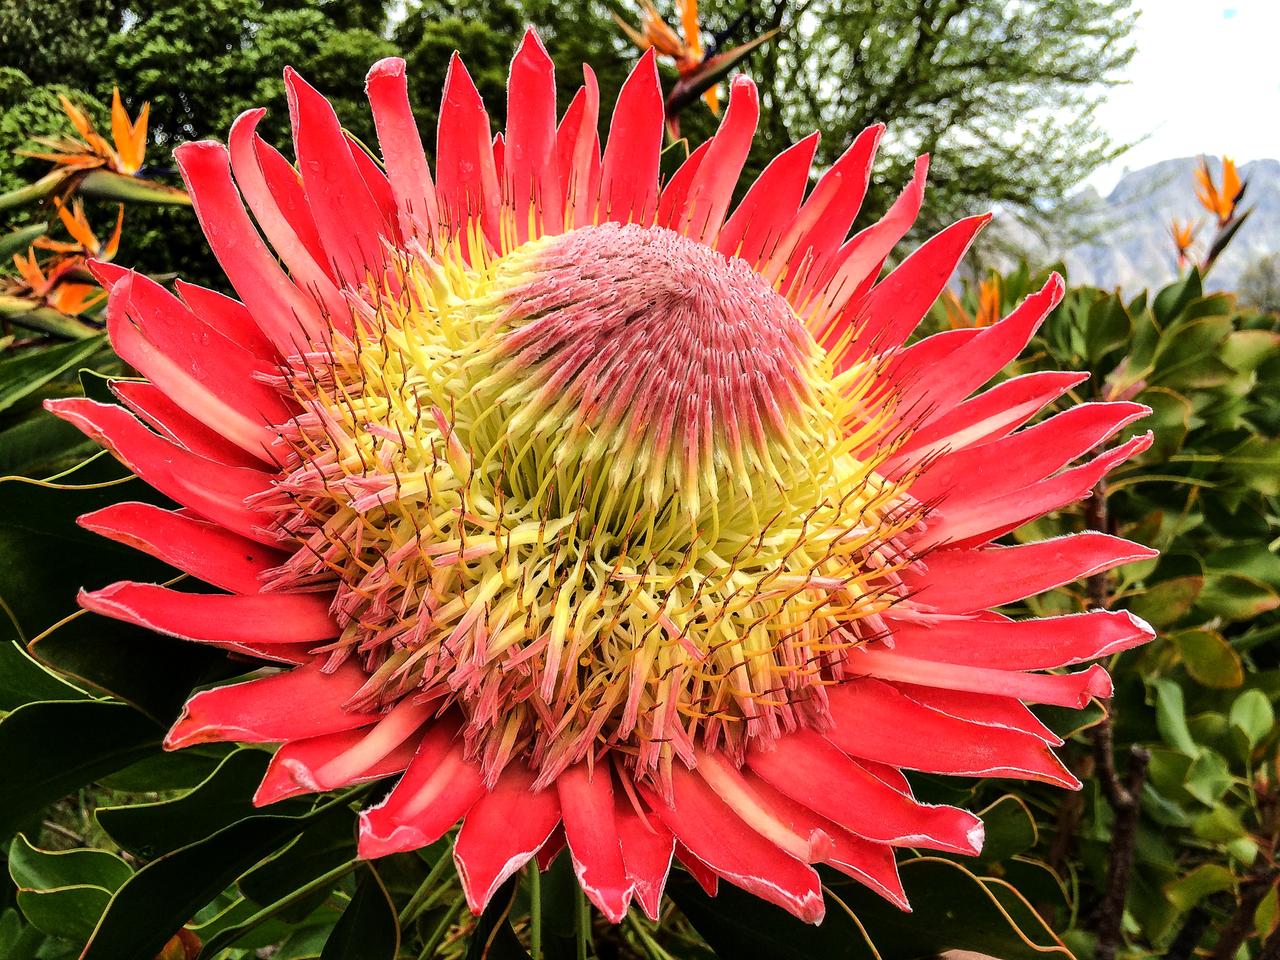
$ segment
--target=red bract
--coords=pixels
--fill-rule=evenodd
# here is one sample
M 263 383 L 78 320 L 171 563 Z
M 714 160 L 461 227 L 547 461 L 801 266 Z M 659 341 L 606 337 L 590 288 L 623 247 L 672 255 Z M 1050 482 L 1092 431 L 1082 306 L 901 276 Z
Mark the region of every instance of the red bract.
M 884 219 L 850 238 L 882 128 L 867 130 L 804 196 L 814 138 L 783 152 L 731 210 L 759 112 L 754 85 L 737 77 L 720 131 L 663 186 L 658 177 L 664 109 L 651 54 L 624 85 L 601 151 L 593 74 L 557 125 L 553 65 L 531 32 L 513 61 L 505 137 L 492 141 L 486 109 L 457 58 L 446 81 L 433 179 L 409 108 L 402 60 L 381 61 L 368 76 L 383 165 L 346 136 L 326 99 L 287 70 L 297 170 L 256 135 L 257 110 L 236 121 L 228 144 L 190 143 L 176 152 L 203 229 L 241 302 L 181 283 L 178 297 L 142 276 L 102 266 L 112 342 L 148 382 L 117 382 L 118 407 L 78 398 L 50 403 L 182 509 L 121 504 L 82 518 L 86 527 L 150 553 L 225 592 L 197 594 L 129 582 L 82 594 L 86 609 L 274 664 L 269 675 L 193 695 L 165 742 L 170 749 L 207 741 L 280 743 L 256 802 L 401 775 L 387 797 L 361 814 L 360 852 L 370 858 L 429 845 L 462 821 L 454 855 L 469 904 L 478 912 L 507 876 L 565 843 L 586 896 L 614 922 L 635 902 L 655 917 L 674 852 L 706 886 L 719 876 L 816 923 L 824 913 L 817 863 L 830 864 L 906 909 L 894 847 L 978 852 L 983 824 L 971 812 L 917 801 L 902 771 L 1022 778 L 1079 787 L 1051 750 L 1061 742 L 1025 704 L 1079 707 L 1111 690 L 1103 668 L 1047 673 L 1142 644 L 1152 631 L 1126 612 L 1012 621 L 990 610 L 1153 553 L 1097 532 L 1007 547 L 992 542 L 1017 526 L 1087 495 L 1107 470 L 1150 443 L 1140 436 L 1073 466 L 1146 411 L 1131 403 L 1087 404 L 1024 427 L 1080 379 L 1072 374 L 1032 373 L 973 395 L 1019 353 L 1063 292 L 1057 276 L 1003 321 L 905 343 L 987 218 L 961 220 L 876 279 L 920 207 L 926 161 Z

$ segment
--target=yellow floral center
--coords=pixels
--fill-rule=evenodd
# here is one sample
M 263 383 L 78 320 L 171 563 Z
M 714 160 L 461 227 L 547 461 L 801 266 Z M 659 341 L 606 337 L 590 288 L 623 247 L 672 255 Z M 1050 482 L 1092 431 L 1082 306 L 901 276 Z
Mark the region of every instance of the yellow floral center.
M 294 455 L 275 499 L 280 526 L 299 546 L 272 583 L 274 587 L 334 586 L 342 636 L 329 648 L 335 661 L 358 656 L 371 677 L 351 708 L 385 707 L 407 697 L 461 709 L 469 748 L 493 780 L 509 760 L 523 756 L 547 784 L 567 766 L 606 748 L 640 777 L 658 782 L 674 757 L 690 759 L 695 742 L 739 753 L 747 740 L 825 721 L 824 685 L 843 678 L 846 652 L 876 632 L 879 612 L 902 595 L 896 572 L 912 559 L 898 548 L 898 536 L 919 519 L 913 503 L 861 456 L 887 415 L 870 395 L 875 370 L 855 364 L 839 375 L 783 299 L 745 264 L 662 228 L 607 224 L 525 244 L 502 257 L 467 264 L 455 247 L 433 260 L 408 256 L 358 316 L 353 338 L 296 362 L 288 383 L 304 410 L 290 439 Z

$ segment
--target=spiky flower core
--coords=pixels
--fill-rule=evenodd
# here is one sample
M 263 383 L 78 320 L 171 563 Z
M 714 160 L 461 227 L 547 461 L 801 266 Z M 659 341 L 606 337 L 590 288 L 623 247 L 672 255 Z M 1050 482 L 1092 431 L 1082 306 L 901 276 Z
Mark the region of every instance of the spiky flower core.
M 878 632 L 878 613 L 901 596 L 899 535 L 919 520 L 911 499 L 860 456 L 887 414 L 871 395 L 875 371 L 856 364 L 839 375 L 787 303 L 746 264 L 663 228 L 606 224 L 529 242 L 499 257 L 464 260 L 458 244 L 432 256 L 407 256 L 370 306 L 358 311 L 355 335 L 300 360 L 287 385 L 302 405 L 286 477 L 271 496 L 281 525 L 301 546 L 271 581 L 274 588 L 334 587 L 341 635 L 330 648 L 334 661 L 357 656 L 371 677 L 349 708 L 383 708 L 406 699 L 463 709 L 467 745 L 492 783 L 512 757 L 525 756 L 543 783 L 604 746 L 638 777 L 660 785 L 673 757 L 692 763 L 695 742 L 739 756 L 748 739 L 826 723 L 824 685 L 843 678 L 847 651 Z

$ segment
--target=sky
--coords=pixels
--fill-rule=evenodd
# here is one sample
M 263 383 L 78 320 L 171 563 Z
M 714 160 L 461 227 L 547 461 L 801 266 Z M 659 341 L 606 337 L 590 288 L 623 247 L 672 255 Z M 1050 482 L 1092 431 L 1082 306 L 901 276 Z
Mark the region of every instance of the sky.
M 1098 115 L 1103 128 L 1119 141 L 1148 136 L 1119 159 L 1096 173 L 1089 181 L 1105 195 L 1127 169 L 1137 169 L 1160 160 L 1203 153 L 1226 154 L 1241 162 L 1265 157 L 1280 158 L 1280 0 L 1137 0 L 1140 17 L 1133 36 L 1138 51 L 1121 76 L 1128 84 L 1110 89 Z

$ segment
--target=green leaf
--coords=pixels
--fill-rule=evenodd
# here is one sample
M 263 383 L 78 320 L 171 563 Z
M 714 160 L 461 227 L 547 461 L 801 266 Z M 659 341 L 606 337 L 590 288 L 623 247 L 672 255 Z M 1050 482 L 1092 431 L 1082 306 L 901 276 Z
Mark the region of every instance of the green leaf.
M 1193 269 L 1184 277 L 1160 290 L 1153 301 L 1152 311 L 1158 321 L 1163 325 L 1167 325 L 1186 309 L 1192 300 L 1202 295 L 1203 288 L 1198 272 Z
M 100 587 L 112 576 L 160 582 L 172 576 L 171 568 L 141 553 L 86 531 L 76 524 L 77 516 L 122 500 L 140 499 L 156 502 L 156 495 L 140 481 L 110 482 L 120 475 L 114 460 L 103 460 L 75 473 L 78 481 L 86 486 L 46 483 L 19 478 L 0 478 L 0 501 L 6 505 L 0 520 L 0 597 L 9 608 L 18 629 L 0 620 L 0 636 L 27 641 L 77 610 L 76 593 L 82 586 Z
M 1165 886 L 1165 895 L 1184 913 L 1212 894 L 1235 889 L 1235 881 L 1231 871 L 1219 864 L 1203 864 L 1185 876 Z
M 1176 622 L 1188 613 L 1203 588 L 1203 578 L 1196 576 L 1182 576 L 1159 582 L 1149 587 L 1130 602 L 1128 609 L 1157 628 L 1166 627 Z
M 1177 683 L 1167 678 L 1161 678 L 1150 681 L 1156 692 L 1156 724 L 1165 743 L 1189 756 L 1197 756 L 1200 750 L 1192 738 L 1187 726 L 1183 693 Z
M 41 410 L 0 431 L 0 476 L 16 475 L 26 478 L 41 478 L 63 472 L 99 452 L 100 448 L 72 425 Z
M 240 820 L 208 838 L 155 859 L 138 871 L 114 894 L 80 960 L 118 960 L 122 957 L 153 957 L 170 937 L 203 907 L 255 863 L 296 836 L 323 813 L 348 801 L 342 797 L 304 816 L 263 815 Z
M 999 799 L 980 813 L 985 827 L 985 840 L 980 858 L 986 862 L 998 862 L 1026 852 L 1037 843 L 1038 833 L 1034 817 L 1025 802 L 1017 796 L 1010 794 Z
M 1269 330 L 1236 330 L 1228 336 L 1224 342 L 1221 356 L 1222 360 L 1234 369 L 1241 372 L 1253 372 L 1265 361 L 1280 353 L 1280 333 Z
M 1248 834 L 1237 812 L 1223 804 L 1214 804 L 1211 810 L 1194 818 L 1193 823 L 1193 831 L 1196 836 L 1204 840 L 1216 843 L 1225 843 L 1243 838 Z
M 366 863 L 366 868 L 357 885 L 355 893 L 325 944 L 320 960 L 343 960 L 356 956 L 370 960 L 395 960 L 400 946 L 400 932 L 396 909 L 381 878 L 372 864 Z
M 1183 630 L 1170 635 L 1169 639 L 1177 648 L 1188 673 L 1198 682 L 1206 686 L 1221 689 L 1231 689 L 1239 687 L 1243 681 L 1243 666 L 1238 654 L 1220 633 L 1208 629 Z
M 56 671 L 126 702 L 166 725 L 172 721 L 195 686 L 215 682 L 245 671 L 244 665 L 235 666 L 221 650 L 164 636 L 126 623 L 81 610 L 51 630 L 36 638 L 29 647 L 33 656 Z
M 161 731 L 151 720 L 128 705 L 92 700 L 35 702 L 21 707 L 0 720 L 0 768 L 10 772 L 0 780 L 0 836 L 9 836 L 18 830 L 44 806 L 101 777 L 121 769 L 148 755 L 159 746 Z
M 33 926 L 22 923 L 16 910 L 9 908 L 0 913 L 0 955 L 8 960 L 35 960 L 38 956 L 49 959 L 50 955 L 43 950 L 46 937 Z
M 901 875 L 915 913 L 904 913 L 858 883 L 843 878 L 830 880 L 828 886 L 858 918 L 883 958 L 930 957 L 948 950 L 969 950 L 1005 960 L 1035 960 L 1053 955 L 1070 956 L 1037 914 L 994 879 L 978 877 L 954 861 L 924 856 L 901 864 Z M 826 919 L 819 927 L 804 923 L 784 911 L 734 887 L 722 884 L 718 898 L 709 898 L 684 873 L 673 873 L 669 883 L 670 895 L 718 956 L 744 960 L 871 960 L 875 956 L 855 921 L 828 895 Z
M 24 704 L 47 700 L 71 700 L 83 697 L 83 692 L 68 684 L 29 656 L 21 646 L 11 641 L 0 641 L 0 711 L 11 711 Z
M 356 853 L 356 840 L 350 815 L 344 810 L 314 824 L 288 846 L 270 856 L 238 880 L 237 885 L 241 892 L 261 906 L 275 903 L 311 880 L 352 859 Z M 299 921 L 318 904 L 308 901 L 283 911 L 282 916 Z M 326 891 L 320 891 L 320 899 L 324 897 Z
M 16 887 L 18 907 L 33 926 L 47 934 L 81 944 L 91 935 L 93 927 L 113 892 L 131 876 L 131 868 L 116 856 L 101 850 L 46 851 L 32 846 L 22 834 L 14 838 L 9 850 L 9 873 Z
M 42 349 L 25 352 L 0 361 L 0 412 L 4 411 L 45 384 L 79 364 L 104 347 L 106 342 L 105 334 Z
M 240 819 L 254 814 L 252 796 L 266 769 L 271 754 L 259 749 L 238 749 L 226 757 L 207 779 L 190 791 L 175 798 L 144 804 L 99 807 L 96 812 L 97 821 L 118 845 L 145 858 L 154 858 L 206 838 Z
M 14 254 L 25 254 L 34 241 L 48 234 L 49 227 L 46 222 L 41 221 L 12 231 L 0 237 L 0 263 L 8 264 Z
M 1256 747 L 1273 730 L 1275 723 L 1275 715 L 1273 707 L 1266 695 L 1255 689 L 1245 691 L 1238 696 L 1231 706 L 1228 719 L 1232 726 L 1240 730 L 1244 735 L 1250 747 Z
M 1184 785 L 1188 793 L 1205 805 L 1213 805 L 1223 797 L 1234 783 L 1228 762 L 1220 753 L 1207 749 L 1202 749 L 1189 766 Z
M 116 201 L 182 205 L 191 205 L 191 200 L 185 191 L 149 180 L 124 175 L 101 169 L 96 169 L 89 172 L 80 183 L 79 190 L 84 196 Z
M 1238 574 L 1220 573 L 1206 577 L 1204 588 L 1196 602 L 1197 607 L 1209 615 L 1219 617 L 1232 622 L 1250 620 L 1280 607 L 1280 593 L 1262 581 Z

